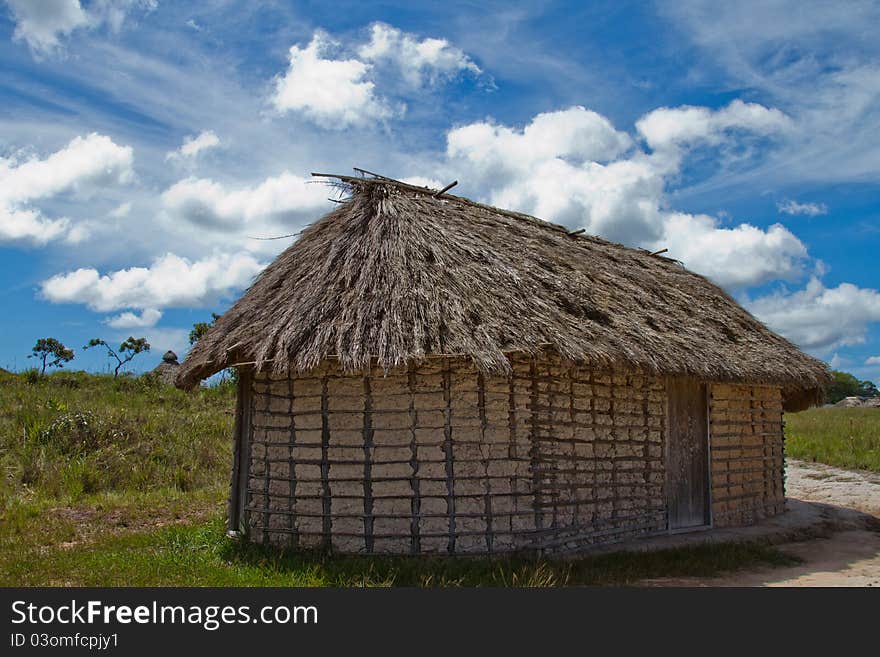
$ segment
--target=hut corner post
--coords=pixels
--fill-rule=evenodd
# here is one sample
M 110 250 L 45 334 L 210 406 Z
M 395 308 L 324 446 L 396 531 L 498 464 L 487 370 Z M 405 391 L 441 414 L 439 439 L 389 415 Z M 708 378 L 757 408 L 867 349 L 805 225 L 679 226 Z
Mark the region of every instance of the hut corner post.
M 239 535 L 247 535 L 247 528 L 243 512 L 247 506 L 247 487 L 249 464 L 252 393 L 252 375 L 249 369 L 239 368 L 235 419 L 233 432 L 234 438 L 233 464 L 231 473 L 227 528 L 230 534 Z

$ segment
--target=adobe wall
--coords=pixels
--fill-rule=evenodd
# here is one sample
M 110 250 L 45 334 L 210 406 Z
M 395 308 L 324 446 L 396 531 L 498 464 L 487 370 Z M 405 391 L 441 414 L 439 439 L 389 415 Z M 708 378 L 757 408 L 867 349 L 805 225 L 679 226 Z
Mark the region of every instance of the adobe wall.
M 432 359 L 411 370 L 352 377 L 343 375 L 334 361 L 307 375 L 279 379 L 255 374 L 247 524 L 251 540 L 279 545 L 331 548 L 341 552 L 410 553 L 471 553 L 537 549 L 553 552 L 653 533 L 665 530 L 663 440 L 666 405 L 663 380 L 631 373 L 598 372 L 550 361 L 514 360 L 511 378 L 484 377 L 465 359 Z
M 519 550 L 564 551 L 666 531 L 664 448 L 667 398 L 663 379 L 624 372 L 601 372 L 548 360 L 515 359 L 511 378 L 485 377 L 466 360 L 435 358 L 408 370 L 347 377 L 332 360 L 306 376 L 275 378 L 259 372 L 253 378 L 252 419 L 246 522 L 251 540 L 282 546 L 321 547 L 349 553 L 493 553 Z M 784 510 L 782 404 L 779 388 L 712 384 L 710 388 L 709 417 L 713 525 L 718 527 L 749 524 Z
M 781 513 L 784 509 L 784 452 L 783 415 L 781 390 L 772 386 L 711 385 L 709 406 L 713 512 L 714 526 L 719 527 L 754 524 L 764 518 Z

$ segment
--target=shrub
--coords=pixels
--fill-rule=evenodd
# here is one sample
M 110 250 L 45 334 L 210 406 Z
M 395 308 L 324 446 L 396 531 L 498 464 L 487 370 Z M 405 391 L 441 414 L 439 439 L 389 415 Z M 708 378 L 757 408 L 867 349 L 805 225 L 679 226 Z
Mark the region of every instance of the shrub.
M 41 432 L 40 437 L 41 442 L 54 446 L 64 454 L 73 455 L 95 451 L 108 445 L 116 445 L 128 442 L 130 437 L 125 428 L 113 424 L 89 411 L 77 411 L 61 414 L 46 428 Z

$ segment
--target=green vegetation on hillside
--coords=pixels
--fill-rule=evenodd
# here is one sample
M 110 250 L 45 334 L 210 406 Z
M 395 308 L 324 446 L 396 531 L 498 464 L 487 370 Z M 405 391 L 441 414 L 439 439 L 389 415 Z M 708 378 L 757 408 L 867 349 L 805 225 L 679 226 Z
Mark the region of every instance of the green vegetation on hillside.
M 810 461 L 815 461 L 844 468 L 880 471 L 880 408 L 816 408 L 794 414 L 785 414 L 786 454 L 790 457 Z
M 0 466 L 3 476 L 0 485 L 0 509 L 7 507 L 11 498 L 51 499 L 70 504 L 91 493 L 162 490 L 190 491 L 221 486 L 228 478 L 232 450 L 231 439 L 235 390 L 230 386 L 206 388 L 191 394 L 157 383 L 153 377 L 114 377 L 77 372 L 58 372 L 42 377 L 32 373 L 0 375 Z

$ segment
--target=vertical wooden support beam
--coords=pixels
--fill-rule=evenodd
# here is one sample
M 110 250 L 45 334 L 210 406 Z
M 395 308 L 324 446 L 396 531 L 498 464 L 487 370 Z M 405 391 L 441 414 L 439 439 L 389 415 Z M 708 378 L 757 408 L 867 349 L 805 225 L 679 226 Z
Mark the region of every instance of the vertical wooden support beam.
M 296 402 L 295 375 L 291 372 L 288 376 L 290 401 L 289 410 L 291 421 L 288 449 L 288 477 L 289 481 L 288 500 L 288 512 L 289 546 L 296 548 L 299 544 L 296 513 L 296 494 L 297 490 L 296 469 L 296 421 L 294 413 Z
M 270 450 L 268 444 L 263 444 L 264 464 L 264 497 L 262 539 L 262 543 L 265 545 L 269 543 L 269 528 L 271 516 L 270 489 L 270 467 L 271 467 L 269 455 Z M 254 395 L 251 395 L 251 423 L 253 420 L 253 412 L 255 404 Z
M 321 442 L 321 463 L 320 467 L 322 492 L 322 540 L 324 549 L 331 549 L 331 538 L 332 525 L 331 510 L 331 494 L 329 482 L 329 464 L 328 460 L 329 442 L 328 391 L 328 379 L 326 374 L 321 377 L 321 423 L 322 427 Z
M 535 359 L 532 358 L 530 364 L 530 418 L 531 422 L 529 439 L 530 443 L 529 453 L 532 476 L 532 501 L 535 524 L 535 528 L 539 530 L 544 529 L 544 519 L 541 505 L 542 499 L 542 488 L 541 476 L 539 472 L 540 460 L 540 455 L 537 438 L 538 430 L 538 414 L 539 392 Z
M 785 466 L 786 457 L 785 454 L 785 446 L 784 433 L 785 429 L 784 414 L 780 413 L 781 420 L 782 424 L 780 428 L 782 435 L 780 439 L 780 456 L 781 460 L 780 471 L 777 473 L 781 482 L 781 498 L 783 505 L 785 501 L 786 489 Z
M 580 474 L 579 470 L 580 460 L 577 453 L 577 437 L 573 431 L 571 435 L 570 467 L 572 472 L 569 475 L 569 480 L 571 493 L 574 499 L 574 506 L 572 518 L 572 525 L 577 526 L 581 525 L 581 509 Z M 570 426 L 575 426 L 575 390 L 574 385 L 577 371 L 573 364 L 568 368 L 568 415 Z
M 546 448 L 549 452 L 542 460 L 542 465 L 548 472 L 545 476 L 549 479 L 549 489 L 552 505 L 551 509 L 550 528 L 557 528 L 559 524 L 559 500 L 564 477 L 560 477 L 554 470 L 551 475 L 551 465 L 555 466 L 559 463 L 557 458 L 558 436 L 556 429 L 556 419 L 558 391 L 548 366 L 548 373 L 544 376 L 547 389 L 546 394 L 547 398 L 546 435 L 542 436 L 542 442 L 552 438 L 555 444 L 548 444 Z
M 412 472 L 410 481 L 412 493 L 411 504 L 411 524 L 410 528 L 411 540 L 411 554 L 417 554 L 421 552 L 420 535 L 420 488 L 418 451 L 416 429 L 418 425 L 418 416 L 415 404 L 416 374 L 414 365 L 409 364 L 407 375 L 408 389 L 410 398 L 409 407 L 411 437 L 410 446 L 410 465 Z
M 478 371 L 477 375 L 478 397 L 478 406 L 480 426 L 480 448 L 482 457 L 482 463 L 485 475 L 484 484 L 484 510 L 486 526 L 485 533 L 486 546 L 489 553 L 493 552 L 493 520 L 491 497 L 490 481 L 488 477 L 488 459 L 487 455 L 488 447 L 485 439 L 485 435 L 487 424 L 485 384 L 485 378 L 482 372 Z
M 247 508 L 249 504 L 248 490 L 251 470 L 250 453 L 250 442 L 252 418 L 252 399 L 251 388 L 252 376 L 249 371 L 242 368 L 239 372 L 239 380 L 237 388 L 236 411 L 234 429 L 234 449 L 232 474 L 230 484 L 230 491 L 228 523 L 229 530 L 247 533 L 249 529 L 248 514 Z
M 517 514 L 521 511 L 520 480 L 519 474 L 516 469 L 518 465 L 517 426 L 516 387 L 515 367 L 508 377 L 508 457 L 514 465 L 508 480 L 509 484 L 508 490 L 512 495 L 512 503 L 506 508 L 513 510 L 508 512 L 508 523 L 510 525 L 511 539 L 515 546 L 515 537 L 517 529 L 514 519 L 518 517 Z
M 762 425 L 759 432 L 756 422 L 764 423 L 759 410 L 761 404 L 757 398 L 755 387 L 749 386 L 748 391 L 749 407 L 748 416 L 750 424 L 750 433 L 754 436 L 758 436 L 760 440 L 760 458 L 755 460 L 760 461 L 760 488 L 757 492 L 757 499 L 754 504 L 756 508 L 755 514 L 762 513 L 766 505 L 768 497 L 767 490 L 768 484 L 767 475 L 766 446 L 767 442 L 766 433 Z M 753 465 L 750 469 L 758 470 Z M 760 518 L 755 517 L 754 522 Z
M 610 485 L 613 493 L 610 499 L 612 507 L 611 514 L 612 526 L 616 526 L 616 522 L 619 516 L 618 488 L 616 459 L 618 436 L 616 429 L 618 421 L 615 414 L 616 410 L 615 405 L 615 395 L 616 391 L 615 378 L 618 374 L 616 370 L 609 372 L 609 409 L 608 411 L 611 422 L 610 428 L 611 432 L 610 461 L 611 469 L 610 473 L 611 481 Z
M 644 461 L 643 472 L 643 479 L 646 490 L 652 485 L 651 480 L 652 469 L 651 464 L 650 447 L 651 443 L 650 438 L 649 413 L 649 399 L 651 387 L 649 379 L 643 376 L 642 381 L 643 383 L 641 392 L 642 398 L 641 410 L 643 439 L 643 457 Z
M 447 507 L 449 534 L 448 549 L 449 554 L 455 553 L 456 541 L 456 529 L 454 483 L 454 463 L 452 443 L 451 379 L 450 363 L 448 358 L 443 358 L 443 390 L 445 406 L 444 411 L 444 444 L 443 449 L 445 456 L 445 470 L 447 494 Z
M 364 376 L 364 402 L 363 425 L 364 473 L 363 489 L 364 529 L 365 548 L 367 553 L 372 553 L 374 544 L 372 480 L 371 474 L 372 454 L 374 443 L 374 432 L 372 422 L 372 416 L 373 404 L 371 388 L 371 373 Z
M 598 495 L 597 477 L 598 469 L 598 457 L 594 449 L 592 460 L 593 460 L 592 468 L 593 478 L 591 492 L 592 509 L 590 524 L 595 525 L 599 514 L 597 509 L 599 500 Z M 590 400 L 590 422 L 595 431 L 597 425 L 596 396 L 595 370 L 591 368 L 589 374 Z

